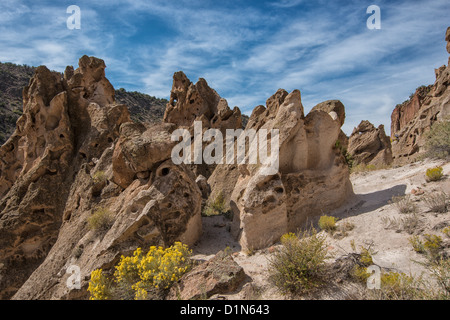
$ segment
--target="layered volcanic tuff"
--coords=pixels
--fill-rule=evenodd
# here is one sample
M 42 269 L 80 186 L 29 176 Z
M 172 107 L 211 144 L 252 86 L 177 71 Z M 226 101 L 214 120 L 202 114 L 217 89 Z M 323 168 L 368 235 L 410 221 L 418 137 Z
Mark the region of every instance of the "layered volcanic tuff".
M 425 134 L 429 131 L 434 122 L 445 119 L 450 116 L 450 58 L 447 66 L 444 65 L 435 70 L 436 81 L 432 86 L 418 88 L 410 100 L 396 107 L 393 111 L 391 117 L 391 132 L 393 160 L 395 164 L 403 164 L 415 161 L 424 153 Z M 447 43 L 447 52 L 450 53 L 450 27 L 446 30 L 445 40 Z

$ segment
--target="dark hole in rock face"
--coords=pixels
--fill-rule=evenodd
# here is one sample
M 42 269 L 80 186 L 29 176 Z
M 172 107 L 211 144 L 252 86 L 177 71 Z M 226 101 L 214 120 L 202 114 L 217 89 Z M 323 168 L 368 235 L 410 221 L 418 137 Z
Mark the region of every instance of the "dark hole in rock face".
M 170 169 L 166 167 L 167 168 L 163 168 L 161 171 L 161 176 L 166 176 L 170 173 Z
M 275 188 L 275 192 L 279 193 L 283 193 L 284 189 L 280 187 L 276 187 L 278 188 Z

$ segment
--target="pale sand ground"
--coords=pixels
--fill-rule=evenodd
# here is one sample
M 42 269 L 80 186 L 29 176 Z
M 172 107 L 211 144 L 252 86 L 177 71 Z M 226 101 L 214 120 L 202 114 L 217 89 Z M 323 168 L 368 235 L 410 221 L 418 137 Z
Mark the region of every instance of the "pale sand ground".
M 443 191 L 450 195 L 450 162 L 424 160 L 413 164 L 391 169 L 387 169 L 355 174 L 351 176 L 355 197 L 349 200 L 348 204 L 332 212 L 327 212 L 323 214 L 340 218 L 338 224 L 349 222 L 354 225 L 354 229 L 348 232 L 348 235 L 339 240 L 327 235 L 328 248 L 335 258 L 352 252 L 351 241 L 355 244 L 358 249 L 363 245 L 371 244 L 371 248 L 377 253 L 373 255 L 374 263 L 384 268 L 393 268 L 397 271 L 420 276 L 424 271 L 424 267 L 413 261 L 424 261 L 423 256 L 415 252 L 409 242 L 410 234 L 384 228 L 381 217 L 401 218 L 406 215 L 398 213 L 389 202 L 395 195 L 411 194 L 412 189 L 421 188 L 426 193 Z M 215 253 L 228 247 L 235 252 L 235 261 L 244 268 L 247 275 L 247 283 L 234 294 L 226 295 L 228 299 L 285 299 L 268 282 L 267 266 L 270 254 L 268 249 L 259 250 L 250 254 L 240 251 L 239 243 L 228 233 L 230 222 L 222 216 L 216 217 L 203 217 L 204 234 L 198 244 L 193 248 L 194 258 L 204 260 L 210 259 Z M 433 213 L 427 208 L 422 200 L 423 195 L 410 195 L 417 205 L 421 221 L 418 234 L 431 233 L 445 237 L 440 231 L 432 228 L 438 224 L 447 222 L 450 226 L 450 213 L 442 214 Z M 425 169 L 441 165 L 446 175 L 440 182 L 426 182 Z M 322 299 L 349 298 L 344 289 L 336 294 L 324 294 L 318 298 Z M 311 221 L 317 224 L 318 216 Z M 425 279 L 428 279 L 425 272 Z

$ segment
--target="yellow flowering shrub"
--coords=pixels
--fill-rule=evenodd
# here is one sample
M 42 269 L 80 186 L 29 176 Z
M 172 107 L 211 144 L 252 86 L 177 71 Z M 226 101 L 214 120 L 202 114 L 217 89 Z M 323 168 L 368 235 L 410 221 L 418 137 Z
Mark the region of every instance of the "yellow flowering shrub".
M 280 239 L 281 243 L 284 244 L 285 244 L 291 241 L 298 241 L 298 238 L 296 234 L 291 232 L 283 235 L 282 236 Z
M 140 247 L 133 252 L 133 255 L 128 257 L 122 256 L 119 264 L 115 267 L 114 278 L 114 282 L 116 286 L 116 291 L 122 298 L 132 296 L 137 300 L 144 300 L 148 298 L 148 292 L 155 290 L 164 290 L 169 288 L 172 284 L 180 279 L 182 275 L 188 271 L 191 266 L 189 258 L 191 251 L 187 246 L 179 242 L 175 242 L 173 246 L 167 248 L 152 246 L 145 255 Z M 98 272 L 96 269 L 91 275 L 91 283 L 98 277 Z M 92 292 L 91 290 L 91 298 L 96 298 Z M 93 287 L 97 284 L 94 282 Z
M 108 281 L 106 277 L 102 274 L 102 269 L 95 269 L 91 274 L 91 278 L 88 289 L 91 295 L 89 300 L 105 300 L 109 299 L 110 294 L 109 291 Z

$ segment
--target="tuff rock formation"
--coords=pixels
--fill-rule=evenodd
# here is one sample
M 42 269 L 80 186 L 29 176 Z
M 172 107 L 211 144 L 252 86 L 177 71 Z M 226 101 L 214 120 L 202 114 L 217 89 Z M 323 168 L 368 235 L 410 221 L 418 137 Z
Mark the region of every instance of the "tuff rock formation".
M 194 121 L 202 121 L 204 128 L 215 128 L 220 129 L 224 134 L 226 129 L 242 127 L 241 111 L 236 106 L 232 111 L 228 106 L 227 101 L 219 96 L 215 90 L 209 87 L 205 79 L 200 78 L 196 85 L 192 83 L 183 72 L 179 71 L 174 74 L 173 79 L 173 84 L 169 102 L 167 105 L 164 116 L 164 122 L 171 123 L 184 127 L 191 127 Z
M 348 147 L 348 151 L 354 161 L 354 165 L 362 164 L 369 165 L 389 165 L 393 162 L 390 138 L 386 136 L 383 125 L 381 125 L 377 128 L 367 120 L 364 120 L 355 128 L 349 138 Z
M 15 133 L 0 149 L 1 160 L 0 169 L 0 298 L 37 299 L 85 298 L 90 274 L 96 268 L 111 269 L 123 253 L 127 254 L 139 247 L 154 245 L 171 245 L 175 240 L 191 245 L 201 236 L 201 192 L 196 182 L 196 177 L 186 165 L 174 165 L 170 158 L 171 143 L 170 136 L 176 124 L 164 123 L 150 128 L 131 122 L 127 106 L 114 103 L 114 89 L 105 76 L 105 65 L 102 59 L 84 56 L 79 61 L 79 68 L 67 67 L 64 75 L 50 72 L 46 67 L 39 67 L 24 92 L 24 112 L 18 121 Z M 66 283 L 73 266 L 80 267 L 82 290 L 70 289 Z M 108 224 L 99 230 L 88 228 L 89 217 L 102 212 L 109 217 Z
M 262 165 L 242 164 L 238 166 L 239 174 L 231 198 L 230 204 L 234 214 L 232 232 L 238 238 L 243 249 L 257 249 L 270 245 L 286 232 L 295 231 L 311 219 L 343 204 L 353 193 L 349 177 L 349 170 L 341 153 L 335 146 L 345 114 L 344 109 L 326 112 L 317 108 L 305 116 L 299 90 L 289 93 L 281 89 L 266 101 L 266 107 L 258 106 L 254 110 L 245 129 L 279 129 L 279 171 L 274 174 L 267 174 L 266 168 Z
M 237 129 L 242 128 L 242 119 L 240 109 L 235 106 L 232 111 L 228 105 L 226 99 L 220 97 L 218 93 L 208 85 L 205 79 L 200 78 L 196 84 L 192 83 L 181 70 L 173 75 L 173 83 L 171 91 L 169 103 L 167 104 L 163 120 L 164 122 L 176 124 L 178 128 L 184 128 L 189 130 L 193 136 L 194 121 L 201 121 L 203 133 L 209 129 L 219 129 L 225 137 L 226 129 Z M 215 165 L 197 164 L 188 166 L 195 172 L 196 176 L 200 175 L 209 178 L 214 169 Z M 207 144 L 203 144 L 203 149 L 206 145 Z
M 432 86 L 418 88 L 411 99 L 403 104 L 396 107 L 391 116 L 391 137 L 393 141 L 392 148 L 394 163 L 398 164 L 402 164 L 414 161 L 424 153 L 425 133 L 429 131 L 434 122 L 444 119 L 450 115 L 450 57 L 448 66 L 444 65 L 435 70 L 436 80 Z M 450 54 L 450 27 L 446 30 L 445 41 L 447 41 L 447 50 Z

